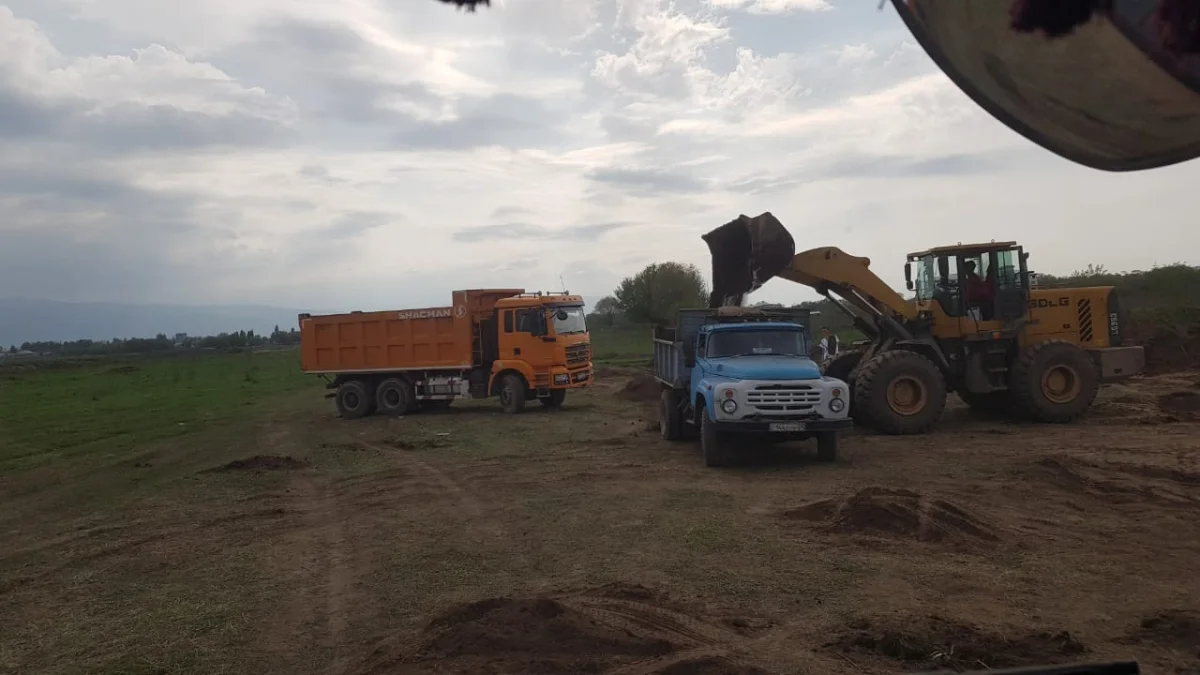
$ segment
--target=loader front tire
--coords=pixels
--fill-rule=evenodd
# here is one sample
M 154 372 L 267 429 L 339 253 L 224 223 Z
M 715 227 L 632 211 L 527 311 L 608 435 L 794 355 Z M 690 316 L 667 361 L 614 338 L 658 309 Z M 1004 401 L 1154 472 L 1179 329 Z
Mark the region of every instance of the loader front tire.
M 1078 346 L 1061 340 L 1051 340 L 1026 348 L 1012 365 L 1009 375 L 1014 408 L 1018 415 L 1036 421 L 1051 423 L 1070 423 L 1083 415 L 1093 402 L 1099 390 L 1099 375 L 1093 362 L 1085 350 Z
M 853 400 L 857 410 L 856 419 L 885 434 L 900 435 L 928 433 L 939 421 L 947 401 L 946 384 L 941 371 L 931 360 L 920 354 L 909 350 L 893 350 L 876 355 L 861 367 L 855 382 Z
M 502 376 L 498 389 L 501 407 L 506 414 L 517 414 L 523 411 L 526 403 L 526 395 L 527 389 L 525 381 L 520 375 L 513 373 L 508 373 Z
M 373 402 L 365 382 L 361 380 L 351 380 L 342 383 L 338 388 L 335 395 L 335 406 L 340 416 L 344 419 L 357 419 L 365 417 L 372 413 Z

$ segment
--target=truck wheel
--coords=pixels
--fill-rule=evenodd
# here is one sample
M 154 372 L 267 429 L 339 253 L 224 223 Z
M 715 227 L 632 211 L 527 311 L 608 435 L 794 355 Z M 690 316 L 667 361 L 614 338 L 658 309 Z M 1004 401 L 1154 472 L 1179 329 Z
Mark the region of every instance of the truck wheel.
M 678 392 L 673 389 L 664 389 L 660 397 L 659 416 L 659 427 L 662 438 L 669 441 L 675 441 L 683 439 L 683 423 Z
M 1095 366 L 1086 351 L 1076 345 L 1060 340 L 1051 340 L 1026 348 L 1012 366 L 1010 373 L 1010 388 L 1014 408 L 1019 415 L 1038 421 L 1053 423 L 1065 423 L 1077 420 L 1090 406 L 1098 393 L 1099 379 Z
M 560 389 L 558 390 L 551 390 L 548 396 L 539 398 L 540 403 L 545 407 L 549 409 L 558 409 L 562 407 L 567 393 L 566 389 Z
M 522 377 L 510 372 L 502 377 L 498 390 L 501 406 L 504 412 L 511 414 L 518 414 L 524 409 L 526 401 L 526 386 Z
M 997 391 L 984 393 L 958 392 L 959 398 L 975 412 L 990 416 L 1003 415 L 1011 409 L 1011 397 L 1009 391 Z
M 701 422 L 700 427 L 701 447 L 706 467 L 726 467 L 732 463 L 723 439 L 710 418 L 707 411 L 707 405 L 701 409 Z
M 371 400 L 364 382 L 360 380 L 350 380 L 341 384 L 338 388 L 335 397 L 335 405 L 338 412 L 343 419 L 358 419 L 369 415 L 372 409 Z
M 416 402 L 414 392 L 411 385 L 406 381 L 400 378 L 393 377 L 381 381 L 376 390 L 375 400 L 378 411 L 383 415 L 396 417 L 406 414 L 410 411 Z
M 835 432 L 824 432 L 817 435 L 817 460 L 824 462 L 831 462 L 836 461 L 839 443 L 839 435 Z
M 859 415 L 867 425 L 887 434 L 923 434 L 931 430 L 940 419 L 947 401 L 946 385 L 942 373 L 932 361 L 918 353 L 906 350 L 895 350 L 879 354 L 863 365 L 856 379 L 853 396 Z

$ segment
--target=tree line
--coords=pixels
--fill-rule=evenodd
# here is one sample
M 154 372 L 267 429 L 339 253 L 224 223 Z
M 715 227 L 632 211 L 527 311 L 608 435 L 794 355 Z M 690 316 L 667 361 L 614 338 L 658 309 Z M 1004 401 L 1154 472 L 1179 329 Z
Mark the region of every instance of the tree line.
M 159 353 L 187 349 L 226 349 L 298 345 L 300 341 L 300 332 L 294 328 L 284 332 L 276 325 L 270 335 L 259 334 L 252 330 L 243 330 L 208 336 L 193 336 L 179 335 L 171 337 L 161 332 L 153 338 L 114 338 L 110 340 L 38 341 L 9 346 L 7 351 L 11 357 L 27 351 L 40 356 L 99 356 L 103 355 Z
M 1112 286 L 1117 289 L 1122 307 L 1136 320 L 1147 321 L 1179 331 L 1200 330 L 1200 302 L 1195 289 L 1200 288 L 1200 266 L 1176 263 L 1143 270 L 1114 273 L 1097 264 L 1066 275 L 1038 274 L 1035 282 L 1042 287 L 1073 287 Z M 664 325 L 673 323 L 678 309 L 707 307 L 710 286 L 696 265 L 674 262 L 650 264 L 637 274 L 624 278 L 612 294 L 601 299 L 594 306 L 591 318 L 594 324 L 607 327 L 623 325 Z M 818 311 L 820 318 L 813 324 L 828 326 L 836 332 L 853 330 L 850 318 L 829 300 L 799 302 L 789 307 Z M 777 304 L 756 303 L 757 307 L 785 307 Z

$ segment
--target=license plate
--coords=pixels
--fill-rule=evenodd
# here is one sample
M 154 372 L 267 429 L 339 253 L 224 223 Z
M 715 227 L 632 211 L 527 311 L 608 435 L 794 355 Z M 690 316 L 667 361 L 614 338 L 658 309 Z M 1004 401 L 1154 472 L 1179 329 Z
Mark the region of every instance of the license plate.
M 769 424 L 769 431 L 774 432 L 795 432 L 804 431 L 806 427 L 805 423 L 799 422 L 778 422 Z

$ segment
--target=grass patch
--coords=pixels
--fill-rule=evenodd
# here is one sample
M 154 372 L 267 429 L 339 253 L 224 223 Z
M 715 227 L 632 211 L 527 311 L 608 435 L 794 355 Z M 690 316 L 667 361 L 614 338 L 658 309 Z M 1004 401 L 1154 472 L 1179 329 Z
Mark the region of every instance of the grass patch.
M 259 352 L 215 353 L 155 358 L 94 359 L 0 372 L 0 475 L 86 455 L 110 459 L 151 442 L 183 435 L 217 421 L 243 416 L 278 394 L 319 386 L 320 381 L 301 372 L 297 350 Z
M 614 328 L 604 327 L 589 327 L 593 351 L 593 362 L 598 364 L 619 365 L 641 365 L 653 359 L 652 329 L 647 326 L 623 326 Z

